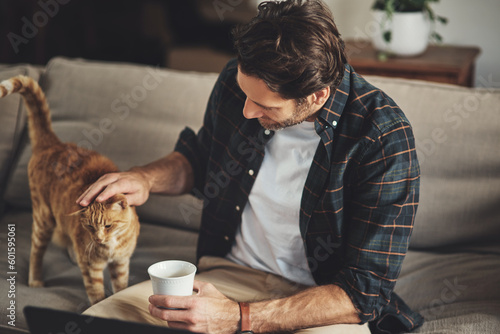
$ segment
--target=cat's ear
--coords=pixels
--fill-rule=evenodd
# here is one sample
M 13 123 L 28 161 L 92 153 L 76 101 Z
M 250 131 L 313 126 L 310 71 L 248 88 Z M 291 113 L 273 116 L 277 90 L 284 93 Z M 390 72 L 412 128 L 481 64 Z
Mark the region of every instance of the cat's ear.
M 74 216 L 79 215 L 85 211 L 86 209 L 87 208 L 83 208 L 81 209 L 71 213 L 67 214 L 67 216 Z
M 110 205 L 111 203 L 111 210 L 114 211 L 121 211 L 127 208 L 128 207 L 128 203 L 126 197 L 123 195 L 121 194 L 113 196 L 108 202 Z

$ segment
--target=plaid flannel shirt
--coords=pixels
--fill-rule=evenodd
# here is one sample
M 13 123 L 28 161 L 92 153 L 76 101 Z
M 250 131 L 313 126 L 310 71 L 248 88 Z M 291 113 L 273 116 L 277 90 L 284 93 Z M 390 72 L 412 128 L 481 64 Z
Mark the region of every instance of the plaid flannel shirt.
M 389 332 L 401 329 L 410 330 L 422 324 L 422 316 L 410 310 L 396 294 L 392 293 L 408 247 L 418 203 L 420 173 L 411 126 L 403 113 L 391 98 L 356 74 L 350 65 L 346 65 L 343 80 L 324 105 L 315 121 L 315 130 L 321 138 L 303 189 L 300 211 L 300 228 L 310 269 L 318 285 L 335 284 L 344 289 L 352 301 L 362 322 L 370 321 L 373 331 L 384 328 Z M 203 125 L 197 135 L 187 127 L 181 134 L 175 149 L 186 156 L 192 165 L 195 176 L 195 186 L 193 193 L 204 200 L 197 255 L 225 256 L 231 249 L 242 213 L 263 159 L 265 143 L 273 137 L 273 132 L 263 128 L 256 119 L 247 120 L 242 113 L 246 97 L 236 84 L 237 60 L 232 60 L 226 66 L 217 80 L 208 103 Z

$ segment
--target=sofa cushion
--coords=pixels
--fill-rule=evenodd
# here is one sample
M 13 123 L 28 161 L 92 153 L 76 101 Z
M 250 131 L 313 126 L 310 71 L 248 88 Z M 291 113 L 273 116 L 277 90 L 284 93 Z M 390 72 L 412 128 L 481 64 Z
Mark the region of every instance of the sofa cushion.
M 373 84 L 388 93 L 400 106 L 407 116 L 413 127 L 416 139 L 418 156 L 421 167 L 421 186 L 420 203 L 417 213 L 411 244 L 412 248 L 462 247 L 468 244 L 497 244 L 500 231 L 500 89 L 471 89 L 455 86 L 377 77 L 366 77 Z
M 418 333 L 497 333 L 500 326 L 500 265 L 500 253 L 478 253 L 470 252 L 448 253 L 436 253 L 425 251 L 409 251 L 405 260 L 402 271 L 394 291 L 400 296 L 415 310 L 421 313 L 425 320 L 423 326 L 414 332 Z
M 14 159 L 14 154 L 19 145 L 22 131 L 26 121 L 26 110 L 22 99 L 20 95 L 13 95 L 0 99 L 0 122 L 2 129 L 0 132 L 0 199 L 4 191 L 7 178 Z M 28 65 L 16 65 L 14 66 L 2 66 L 0 69 L 0 81 L 19 75 L 26 75 L 38 80 L 42 70 Z
M 201 126 L 206 104 L 217 75 L 182 72 L 136 65 L 109 63 L 104 63 L 56 58 L 51 60 L 41 80 L 41 85 L 47 96 L 52 113 L 53 129 L 62 140 L 76 143 L 81 146 L 93 149 L 111 158 L 122 171 L 134 166 L 145 164 L 162 157 L 171 152 L 180 132 L 187 125 L 196 130 Z M 146 205 L 139 208 L 139 218 L 159 223 L 165 222 L 189 229 L 196 229 L 199 222 L 199 202 L 189 195 L 179 198 L 169 198 L 152 196 Z M 28 161 L 31 153 L 29 144 L 24 149 L 7 191 L 6 200 L 12 205 L 30 207 L 29 188 L 26 173 Z M 197 209 L 195 214 L 182 216 L 184 206 Z

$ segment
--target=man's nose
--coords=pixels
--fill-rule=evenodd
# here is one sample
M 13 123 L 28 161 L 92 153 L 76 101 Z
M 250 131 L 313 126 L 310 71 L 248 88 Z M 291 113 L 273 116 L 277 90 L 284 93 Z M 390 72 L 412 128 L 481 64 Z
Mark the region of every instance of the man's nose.
M 245 118 L 250 119 L 259 118 L 263 116 L 262 108 L 257 105 L 247 98 L 244 105 L 243 114 Z

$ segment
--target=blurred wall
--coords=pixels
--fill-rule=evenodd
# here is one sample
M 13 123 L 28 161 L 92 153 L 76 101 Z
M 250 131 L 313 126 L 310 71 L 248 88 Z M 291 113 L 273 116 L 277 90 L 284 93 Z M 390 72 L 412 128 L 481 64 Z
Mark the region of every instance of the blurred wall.
M 42 65 L 55 56 L 78 57 L 97 60 L 129 62 L 166 66 L 170 49 L 180 46 L 193 45 L 208 45 L 214 49 L 224 51 L 232 51 L 232 44 L 229 33 L 232 24 L 229 19 L 229 15 L 223 20 L 216 17 L 216 21 L 210 21 L 202 16 L 199 9 L 199 0 L 42 0 L 0 0 L 0 63 L 18 63 L 22 62 Z M 213 9 L 215 2 L 202 0 Z M 235 11 L 233 7 L 223 9 L 228 13 Z
M 246 21 L 255 14 L 256 5 L 263 0 L 133 0 L 129 1 L 115 0 L 47 0 L 43 1 L 21 0 L 0 0 L 0 63 L 28 62 L 42 64 L 55 55 L 93 59 L 135 62 L 165 66 L 169 54 L 179 46 L 204 44 L 226 53 L 232 52 L 229 30 L 235 21 Z M 500 87 L 500 0 L 442 0 L 432 6 L 437 13 L 448 18 L 449 24 L 437 27 L 446 44 L 479 46 L 482 52 L 477 61 L 476 86 Z M 370 29 L 374 23 L 370 9 L 374 0 L 323 0 L 329 5 L 344 38 L 370 38 Z M 201 4 L 201 12 L 194 9 Z M 43 9 L 39 3 L 46 3 Z M 53 4 L 58 4 L 56 9 Z
M 445 44 L 463 45 L 480 47 L 482 52 L 477 60 L 476 75 L 476 86 L 483 87 L 500 87 L 500 0 L 479 0 L 475 1 L 465 0 L 442 0 L 438 3 L 432 5 L 436 13 L 449 19 L 448 25 L 439 25 L 437 30 L 443 37 Z M 352 38 L 369 38 L 370 32 L 370 25 L 374 23 L 370 10 L 374 0 L 323 0 L 329 5 L 333 12 L 335 20 L 342 35 L 345 39 Z

